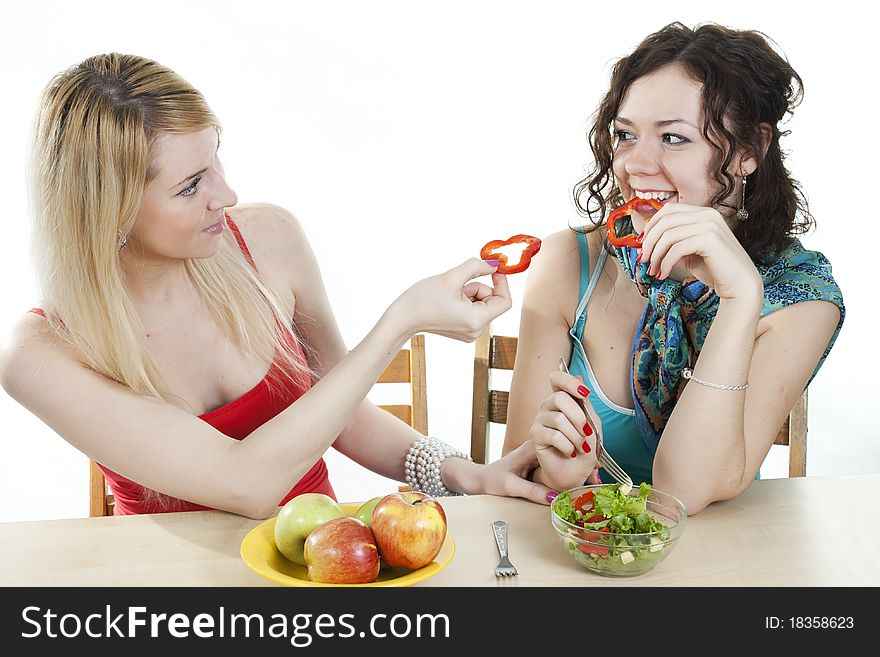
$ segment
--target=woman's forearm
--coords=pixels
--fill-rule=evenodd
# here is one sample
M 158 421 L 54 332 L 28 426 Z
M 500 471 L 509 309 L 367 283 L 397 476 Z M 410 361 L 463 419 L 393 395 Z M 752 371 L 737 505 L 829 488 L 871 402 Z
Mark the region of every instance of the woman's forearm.
M 404 422 L 368 401 L 364 401 L 352 419 L 334 443 L 334 447 L 353 460 L 368 469 L 381 475 L 397 481 L 404 481 L 405 477 L 404 465 L 407 452 L 414 442 L 424 436 Z
M 253 491 L 260 501 L 255 504 L 270 510 L 326 451 L 355 415 L 378 377 L 410 336 L 400 322 L 396 321 L 392 311 L 388 311 L 365 338 L 304 395 L 282 412 L 250 434 L 247 440 L 230 445 L 240 465 L 241 479 L 239 483 L 243 491 Z
M 653 475 L 655 487 L 671 492 L 681 498 L 691 513 L 701 510 L 710 503 L 736 494 L 743 479 L 746 460 L 744 429 L 744 414 L 746 390 L 720 390 L 691 381 L 682 393 L 667 423 L 654 460 Z M 747 381 L 754 347 L 761 300 L 757 294 L 754 298 L 722 300 L 694 369 L 694 377 L 714 383 L 740 385 Z

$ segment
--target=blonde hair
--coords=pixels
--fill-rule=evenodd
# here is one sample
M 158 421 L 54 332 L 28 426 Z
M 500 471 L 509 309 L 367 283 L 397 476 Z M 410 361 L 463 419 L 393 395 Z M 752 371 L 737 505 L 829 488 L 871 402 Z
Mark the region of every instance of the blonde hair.
M 145 187 L 156 172 L 150 170 L 150 153 L 157 138 L 164 134 L 182 134 L 213 126 L 219 133 L 220 125 L 201 94 L 177 74 L 153 61 L 135 56 L 112 53 L 92 57 L 54 77 L 44 91 L 36 122 L 31 171 L 35 261 L 43 296 L 44 309 L 57 335 L 75 348 L 92 369 L 138 393 L 172 402 L 172 398 L 154 365 L 142 337 L 139 317 L 128 294 L 119 256 L 122 238 L 133 228 Z M 233 343 L 262 361 L 277 363 L 271 370 L 275 385 L 313 374 L 305 361 L 298 356 L 298 339 L 277 298 L 259 278 L 241 252 L 232 231 L 225 231 L 218 254 L 210 258 L 186 260 L 186 272 Z

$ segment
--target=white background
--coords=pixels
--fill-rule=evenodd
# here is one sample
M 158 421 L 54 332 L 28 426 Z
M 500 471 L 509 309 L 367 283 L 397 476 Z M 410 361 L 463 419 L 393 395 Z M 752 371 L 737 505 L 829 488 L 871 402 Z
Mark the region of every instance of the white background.
M 848 305 L 848 319 L 835 349 L 811 387 L 808 475 L 880 472 L 875 410 L 878 399 L 876 313 L 876 202 L 864 203 L 877 189 L 876 34 L 871 21 L 860 20 L 856 2 L 837 2 L 821 12 L 802 4 L 741 1 L 733 3 L 445 2 L 215 2 L 125 2 L 15 3 L 5 9 L 0 29 L 0 180 L 3 201 L 0 264 L 0 339 L 6 340 L 12 323 L 39 300 L 28 254 L 29 224 L 24 172 L 29 132 L 39 93 L 53 74 L 91 55 L 112 50 L 148 56 L 172 68 L 201 90 L 225 127 L 221 152 L 229 180 L 242 202 L 269 201 L 288 208 L 300 218 L 316 251 L 345 340 L 354 347 L 398 293 L 416 280 L 459 263 L 489 240 L 523 232 L 544 236 L 578 222 L 569 193 L 590 160 L 585 136 L 589 117 L 607 86 L 610 65 L 649 33 L 676 19 L 690 25 L 705 21 L 761 30 L 776 40 L 805 81 L 806 99 L 789 125 L 789 166 L 806 190 L 820 227 L 803 241 L 829 256 Z M 87 512 L 87 459 L 0 391 L 0 521 L 86 516 Z M 467 451 L 469 443 L 473 345 L 427 336 L 430 432 Z M 355 501 L 393 490 L 395 485 L 330 452 L 328 459 L 340 501 Z M 495 333 L 516 334 L 524 276 L 511 277 L 515 308 L 495 323 Z M 786 448 L 774 448 L 763 470 L 764 477 L 785 476 Z M 500 452 L 497 433 L 491 452 Z

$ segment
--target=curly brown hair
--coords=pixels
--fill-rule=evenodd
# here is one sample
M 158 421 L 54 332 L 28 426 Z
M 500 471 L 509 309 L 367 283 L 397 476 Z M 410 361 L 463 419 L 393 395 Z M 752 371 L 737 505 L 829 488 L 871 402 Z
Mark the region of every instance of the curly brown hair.
M 636 79 L 671 64 L 679 65 L 687 75 L 702 85 L 703 135 L 716 151 L 712 165 L 714 178 L 722 187 L 710 204 L 731 207 L 723 202 L 735 191 L 734 177 L 727 171 L 737 151 L 744 151 L 757 159 L 758 167 L 748 178 L 747 196 L 748 220 L 735 222 L 732 231 L 754 262 L 773 261 L 795 235 L 804 233 L 815 224 L 800 186 L 787 169 L 779 141 L 790 132 L 779 130 L 779 124 L 801 101 L 804 92 L 801 78 L 784 57 L 777 53 L 763 33 L 751 30 L 740 31 L 709 23 L 691 29 L 676 21 L 645 38 L 631 54 L 619 60 L 612 69 L 610 88 L 597 109 L 588 136 L 595 166 L 574 188 L 574 201 L 579 214 L 593 222 L 589 233 L 603 225 L 607 210 L 623 204 L 620 188 L 613 179 L 612 166 L 615 143 L 613 123 L 626 92 Z M 769 147 L 763 156 L 761 123 L 770 127 Z M 587 206 L 582 206 L 581 197 L 589 191 Z

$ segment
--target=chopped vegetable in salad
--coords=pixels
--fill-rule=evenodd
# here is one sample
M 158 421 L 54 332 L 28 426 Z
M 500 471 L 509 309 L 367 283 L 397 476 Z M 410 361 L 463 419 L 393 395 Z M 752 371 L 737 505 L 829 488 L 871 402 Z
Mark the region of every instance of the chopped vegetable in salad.
M 647 510 L 647 499 L 651 490 L 650 484 L 642 482 L 639 487 L 639 496 L 630 495 L 630 487 L 619 484 L 608 484 L 596 489 L 588 490 L 573 500 L 568 491 L 563 492 L 552 502 L 552 509 L 557 516 L 576 527 L 569 528 L 569 534 L 578 540 L 570 540 L 568 547 L 579 561 L 589 558 L 592 567 L 601 564 L 604 570 L 627 570 L 630 564 L 640 559 L 657 558 L 670 534 L 667 526 L 657 521 Z

